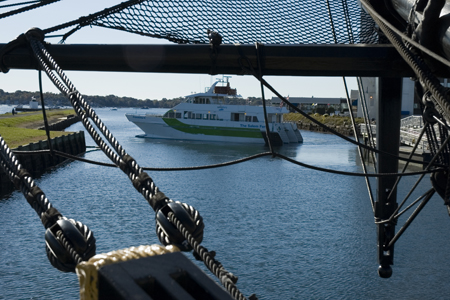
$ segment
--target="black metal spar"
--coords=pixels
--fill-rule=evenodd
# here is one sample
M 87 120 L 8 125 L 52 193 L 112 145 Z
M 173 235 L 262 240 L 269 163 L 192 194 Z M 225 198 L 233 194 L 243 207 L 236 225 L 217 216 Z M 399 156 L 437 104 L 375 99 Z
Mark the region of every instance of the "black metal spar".
M 350 76 L 373 77 L 383 76 L 400 77 L 408 77 L 414 74 L 391 45 L 318 45 L 313 45 L 265 45 L 262 50 L 262 67 L 264 75 L 299 76 Z M 211 72 L 212 61 L 210 45 L 205 44 L 197 45 L 166 44 L 162 45 L 128 45 L 54 44 L 46 46 L 51 55 L 64 70 L 135 72 L 176 73 L 200 73 L 207 74 Z M 217 57 L 214 62 L 214 72 L 220 74 L 234 74 L 241 75 L 246 74 L 245 68 L 251 64 L 253 68 L 257 69 L 256 49 L 254 45 L 220 45 Z M 37 64 L 27 46 L 19 46 L 7 51 L 1 51 L 8 44 L 0 44 L 0 60 L 7 69 L 38 69 Z

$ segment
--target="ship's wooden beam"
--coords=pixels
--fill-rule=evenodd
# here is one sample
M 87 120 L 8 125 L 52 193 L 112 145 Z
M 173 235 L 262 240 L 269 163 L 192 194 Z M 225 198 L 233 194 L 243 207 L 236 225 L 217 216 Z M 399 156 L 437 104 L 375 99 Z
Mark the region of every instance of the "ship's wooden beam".
M 222 45 L 218 47 L 216 52 L 208 45 L 87 45 L 83 44 L 75 45 L 56 45 L 46 45 L 48 50 L 60 67 L 65 70 L 139 72 L 188 73 L 219 74 L 248 74 L 249 65 L 256 69 L 257 63 L 257 54 L 254 45 Z M 266 45 L 260 48 L 263 75 L 302 76 L 321 76 L 402 77 L 414 76 L 412 70 L 401 58 L 393 47 L 389 45 L 363 45 Z M 28 47 L 22 46 L 13 49 L 0 56 L 3 65 L 10 69 L 37 69 L 37 64 Z M 0 54 L 2 49 L 7 44 L 0 44 Z

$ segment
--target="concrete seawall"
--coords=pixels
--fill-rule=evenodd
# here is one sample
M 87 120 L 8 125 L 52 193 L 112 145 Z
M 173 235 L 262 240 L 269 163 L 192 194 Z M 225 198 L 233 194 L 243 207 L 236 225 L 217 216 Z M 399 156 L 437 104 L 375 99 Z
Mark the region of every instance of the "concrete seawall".
M 23 167 L 35 178 L 41 175 L 49 169 L 67 160 L 67 158 L 49 154 L 16 154 L 17 158 Z M 85 138 L 84 131 L 79 131 L 74 133 L 58 137 L 51 139 L 51 144 L 53 149 L 69 154 L 76 155 L 84 153 L 86 150 Z M 0 167 L 0 195 L 3 195 L 14 190 L 14 186 L 8 177 Z M 27 151 L 44 150 L 49 149 L 47 141 L 45 140 L 19 147 L 12 150 Z
M 68 127 L 80 121 L 80 119 L 78 116 L 74 115 L 70 115 L 66 117 L 68 118 L 62 118 L 56 122 L 51 124 L 49 124 L 49 130 L 52 131 L 62 131 Z M 45 126 L 44 126 L 37 128 L 40 130 L 45 130 Z

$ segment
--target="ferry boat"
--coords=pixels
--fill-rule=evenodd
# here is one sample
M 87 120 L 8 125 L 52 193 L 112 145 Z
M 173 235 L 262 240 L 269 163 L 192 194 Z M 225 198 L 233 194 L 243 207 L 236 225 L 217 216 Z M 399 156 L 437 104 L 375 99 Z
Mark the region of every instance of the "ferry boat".
M 236 89 L 231 88 L 227 78 L 226 85 L 218 86 L 219 83 L 225 83 L 224 80 L 218 80 L 211 86 L 207 92 L 194 94 L 185 97 L 184 101 L 168 111 L 164 115 L 140 114 L 126 114 L 127 119 L 135 124 L 146 133 L 138 136 L 140 137 L 166 139 L 227 142 L 248 143 L 267 143 L 267 138 L 263 107 L 259 106 L 233 104 L 233 100 L 238 100 L 243 98 L 238 95 Z M 304 142 L 302 136 L 295 123 L 283 121 L 283 115 L 289 111 L 283 107 L 266 106 L 270 138 L 273 145 Z

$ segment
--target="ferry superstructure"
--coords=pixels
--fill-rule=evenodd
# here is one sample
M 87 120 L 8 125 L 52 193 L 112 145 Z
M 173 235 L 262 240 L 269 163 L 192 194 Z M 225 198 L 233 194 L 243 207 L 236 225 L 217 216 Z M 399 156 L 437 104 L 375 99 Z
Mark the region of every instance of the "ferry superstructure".
M 162 117 L 150 114 L 126 114 L 127 118 L 146 133 L 139 137 L 165 139 L 207 141 L 263 144 L 267 142 L 266 128 L 264 120 L 264 111 L 262 106 L 242 105 L 233 104 L 233 100 L 242 99 L 241 95 L 237 95 L 236 89 L 231 89 L 228 81 L 225 86 L 217 86 L 222 81 L 218 80 L 211 86 L 207 92 L 194 94 L 185 97 L 184 101 L 168 111 Z M 295 123 L 283 121 L 283 115 L 289 111 L 283 107 L 266 106 L 270 137 L 273 144 L 278 145 L 303 142 L 302 136 Z

